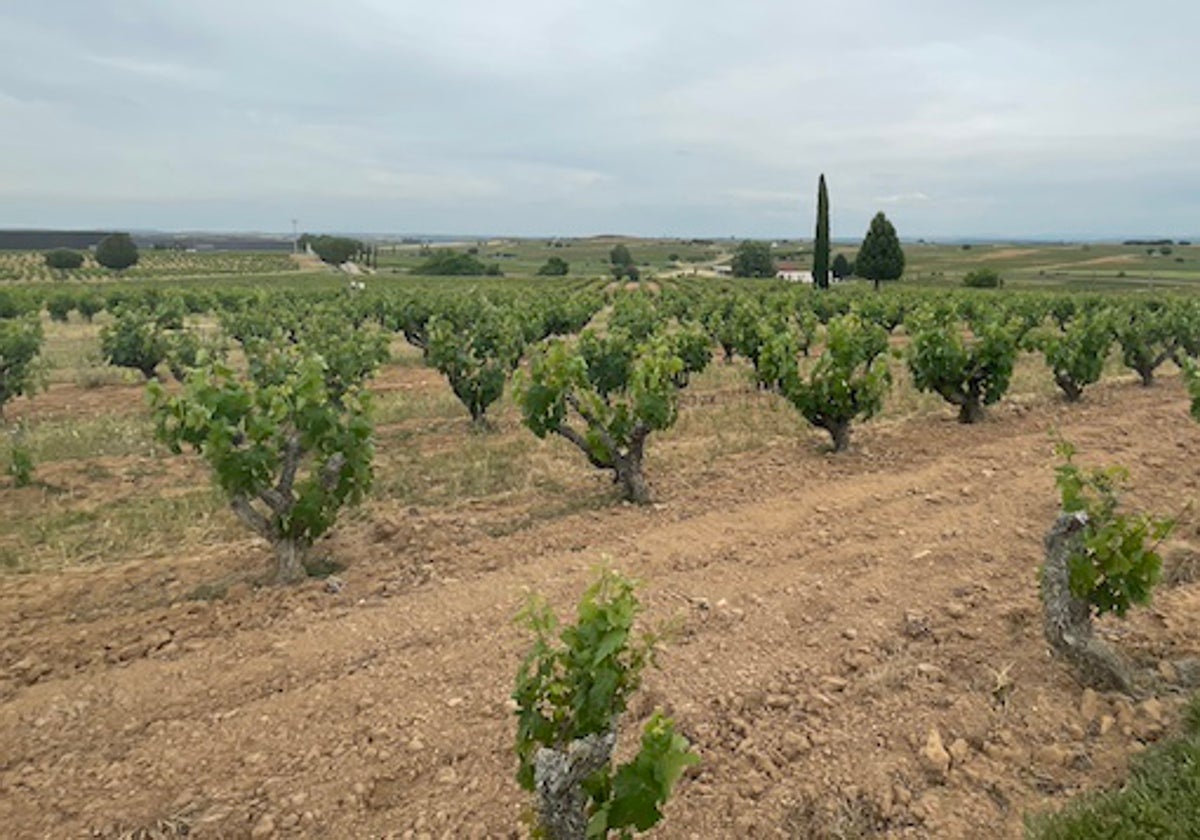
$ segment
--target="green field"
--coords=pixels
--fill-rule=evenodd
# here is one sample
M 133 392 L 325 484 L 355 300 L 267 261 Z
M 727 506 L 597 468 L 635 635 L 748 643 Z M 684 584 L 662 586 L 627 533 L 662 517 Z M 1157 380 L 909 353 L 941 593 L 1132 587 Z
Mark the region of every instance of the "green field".
M 1099 290 L 1117 288 L 1163 288 L 1185 286 L 1200 281 L 1200 245 L 1171 245 L 1165 254 L 1158 247 L 1104 243 L 1066 244 L 1025 243 L 935 244 L 921 242 L 904 244 L 907 264 L 903 283 L 915 285 L 960 285 L 963 275 L 978 268 L 993 268 L 1001 273 L 1007 286 L 1061 290 Z M 728 263 L 738 242 L 727 240 L 645 239 L 603 237 L 584 239 L 506 239 L 448 245 L 458 251 L 472 251 L 482 262 L 497 264 L 506 276 L 530 276 L 553 255 L 568 261 L 573 275 L 602 276 L 608 273 L 610 249 L 619 242 L 627 245 L 644 276 L 670 276 L 711 273 L 717 265 Z M 425 246 L 383 246 L 379 261 L 379 273 L 402 273 L 413 270 L 428 254 Z M 775 241 L 773 249 L 777 260 L 811 268 L 811 241 Z M 833 251 L 853 260 L 857 250 L 856 244 L 834 244 Z
M 1187 287 L 1200 281 L 1200 244 L 1174 244 L 1167 247 L 1108 243 L 1045 244 L 1037 243 L 934 244 L 922 241 L 905 243 L 906 271 L 900 283 L 913 286 L 959 286 L 965 273 L 984 267 L 1000 271 L 1006 287 L 1090 291 Z M 714 275 L 718 266 L 727 265 L 738 242 L 734 240 L 646 239 L 623 237 L 596 237 L 575 239 L 515 238 L 423 245 L 380 242 L 376 278 L 410 275 L 435 249 L 445 247 L 470 254 L 486 265 L 495 265 L 508 278 L 532 278 L 551 256 L 567 261 L 573 278 L 608 277 L 610 250 L 618 243 L 627 245 L 644 279 Z M 187 286 L 189 280 L 223 278 L 233 286 L 283 282 L 294 288 L 336 287 L 342 280 L 336 269 L 311 269 L 285 253 L 237 252 L 187 252 L 143 250 L 139 264 L 118 274 L 97 266 L 90 256 L 80 270 L 61 272 L 45 267 L 41 252 L 0 251 L 0 283 L 67 283 L 71 281 L 168 280 Z M 811 268 L 811 241 L 795 240 L 773 242 L 775 260 Z M 854 260 L 857 244 L 834 242 L 833 251 Z M 480 282 L 480 278 L 438 278 L 440 282 Z

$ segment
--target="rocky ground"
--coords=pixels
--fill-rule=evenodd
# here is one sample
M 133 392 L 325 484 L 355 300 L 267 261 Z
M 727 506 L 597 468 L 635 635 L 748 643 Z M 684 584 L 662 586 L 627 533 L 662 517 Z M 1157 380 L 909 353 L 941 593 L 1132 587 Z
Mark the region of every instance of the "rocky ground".
M 438 510 L 377 503 L 347 521 L 324 549 L 347 566 L 334 578 L 287 590 L 237 584 L 205 600 L 202 585 L 264 561 L 265 548 L 252 540 L 226 542 L 180 557 L 153 557 L 0 578 L 0 820 L 5 837 L 521 837 L 529 798 L 516 784 L 510 690 L 528 639 L 511 620 L 532 589 L 567 613 L 603 561 L 640 580 L 649 623 L 675 622 L 676 631 L 626 721 L 629 733 L 657 706 L 670 712 L 704 759 L 681 783 L 657 837 L 1018 837 L 1024 814 L 1122 779 L 1130 756 L 1172 731 L 1185 696 L 1170 662 L 1198 653 L 1200 588 L 1188 579 L 1200 536 L 1187 511 L 1169 548 L 1177 580 L 1124 622 L 1105 622 L 1104 636 L 1163 679 L 1157 696 L 1135 699 L 1083 690 L 1042 642 L 1036 581 L 1042 536 L 1056 515 L 1051 427 L 1078 444 L 1082 463 L 1123 463 L 1132 470 L 1131 505 L 1177 513 L 1196 492 L 1200 469 L 1200 425 L 1188 419 L 1181 385 L 1167 380 L 1150 390 L 1120 381 L 1099 386 L 1077 407 L 1050 399 L 996 408 L 981 426 L 960 426 L 951 414 L 871 424 L 856 432 L 854 451 L 834 457 L 817 448 L 815 438 L 698 464 L 670 481 L 650 469 L 658 504 L 642 509 L 607 502 L 541 519 L 497 501 Z M 607 494 L 599 478 L 582 492 Z

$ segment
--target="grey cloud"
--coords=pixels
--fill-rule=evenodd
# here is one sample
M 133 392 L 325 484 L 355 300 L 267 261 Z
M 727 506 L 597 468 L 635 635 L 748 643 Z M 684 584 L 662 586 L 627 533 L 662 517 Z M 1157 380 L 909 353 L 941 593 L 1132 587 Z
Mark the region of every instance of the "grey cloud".
M 820 6 L 775 0 L 750 4 L 564 0 L 449 0 L 434 4 L 309 0 L 208 0 L 41 0 L 0 15 L 0 224 L 285 229 L 294 215 L 311 229 L 536 233 L 619 231 L 648 234 L 810 235 L 817 174 L 829 178 L 835 236 L 858 237 L 875 210 L 886 209 L 904 235 L 1047 235 L 1196 234 L 1199 169 L 1193 151 L 1200 136 L 1200 77 L 1191 69 L 1191 39 L 1200 11 L 1182 3 L 1081 2 L 982 4 L 927 0 L 904 4 L 858 0 Z

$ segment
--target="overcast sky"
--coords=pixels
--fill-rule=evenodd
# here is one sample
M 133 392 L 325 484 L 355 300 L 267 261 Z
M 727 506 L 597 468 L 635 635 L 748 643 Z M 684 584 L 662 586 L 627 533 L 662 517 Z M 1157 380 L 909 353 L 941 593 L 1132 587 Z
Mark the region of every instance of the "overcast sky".
M 834 238 L 860 239 L 873 213 L 883 209 L 904 237 L 1107 237 L 1200 235 L 1200 2 L 1158 0 L 976 0 L 744 0 L 740 3 L 682 0 L 0 0 L 0 226 L 288 231 L 294 217 L 309 231 L 811 237 L 818 174 L 828 177 Z

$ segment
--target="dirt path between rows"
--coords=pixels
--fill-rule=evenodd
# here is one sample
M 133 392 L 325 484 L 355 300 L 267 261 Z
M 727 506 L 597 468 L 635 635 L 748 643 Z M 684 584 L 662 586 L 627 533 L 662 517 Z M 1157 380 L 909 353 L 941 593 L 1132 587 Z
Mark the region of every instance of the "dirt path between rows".
M 350 563 L 335 594 L 319 581 L 292 592 L 236 586 L 223 601 L 182 600 L 181 580 L 255 561 L 262 549 L 248 540 L 214 555 L 0 579 L 0 822 L 7 837 L 113 836 L 142 827 L 153 837 L 519 837 L 527 798 L 515 782 L 509 690 L 527 641 L 510 620 L 531 588 L 569 610 L 602 558 L 643 581 L 649 621 L 678 620 L 679 631 L 630 714 L 629 731 L 658 704 L 673 714 L 704 760 L 681 784 L 657 837 L 816 837 L 817 825 L 873 825 L 888 837 L 1020 837 L 1023 813 L 1120 778 L 1130 755 L 1171 729 L 1183 692 L 1138 705 L 1115 695 L 1086 698 L 1065 667 L 1049 658 L 1040 634 L 1035 578 L 1043 533 L 1055 515 L 1050 427 L 1077 443 L 1084 463 L 1121 462 L 1132 468 L 1136 505 L 1171 513 L 1196 493 L 1200 469 L 1200 425 L 1190 422 L 1178 381 L 1150 389 L 1120 383 L 1098 386 L 1080 407 L 1051 402 L 996 410 L 985 424 L 968 428 L 943 417 L 875 424 L 856 432 L 856 451 L 835 459 L 806 444 L 729 458 L 674 482 L 658 476 L 659 504 L 646 510 L 617 505 L 564 516 L 504 536 L 407 510 L 379 510 L 342 527 L 332 549 Z M 1162 589 L 1152 607 L 1104 631 L 1145 664 L 1198 654 L 1200 585 Z M 948 774 L 923 765 L 918 754 L 934 729 L 954 757 Z M 1191 557 L 1198 542 L 1194 516 L 1183 521 L 1171 551 Z

